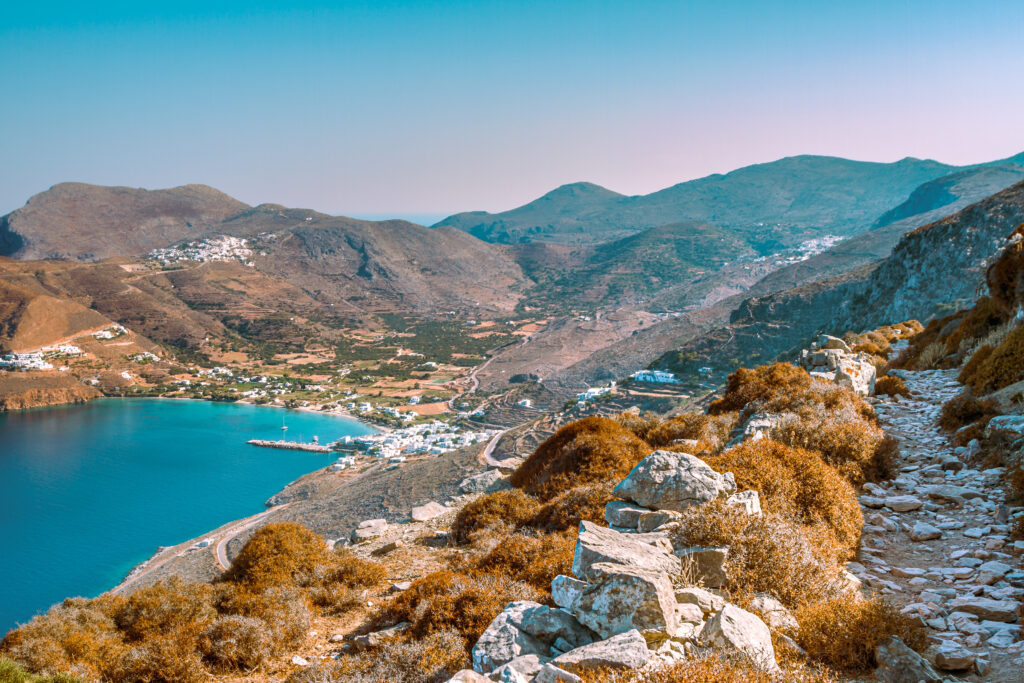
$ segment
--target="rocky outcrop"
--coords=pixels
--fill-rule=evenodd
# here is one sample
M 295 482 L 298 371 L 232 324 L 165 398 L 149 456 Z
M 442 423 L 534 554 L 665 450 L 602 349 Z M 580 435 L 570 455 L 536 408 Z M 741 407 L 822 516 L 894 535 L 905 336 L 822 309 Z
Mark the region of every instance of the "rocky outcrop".
M 810 349 L 805 349 L 801 352 L 800 363 L 812 376 L 827 380 L 851 389 L 860 396 L 867 396 L 873 394 L 877 371 L 869 354 L 852 352 L 843 340 L 822 334 Z
M 612 490 L 615 495 L 645 507 L 663 510 L 683 511 L 695 505 L 699 505 L 728 495 L 736 490 L 735 480 L 730 473 L 723 475 L 715 471 L 702 460 L 692 455 L 667 451 L 656 451 L 636 465 L 626 478 Z
M 101 392 L 94 387 L 82 383 L 72 376 L 50 372 L 0 372 L 0 411 L 19 410 L 58 405 L 83 403 L 101 396 Z

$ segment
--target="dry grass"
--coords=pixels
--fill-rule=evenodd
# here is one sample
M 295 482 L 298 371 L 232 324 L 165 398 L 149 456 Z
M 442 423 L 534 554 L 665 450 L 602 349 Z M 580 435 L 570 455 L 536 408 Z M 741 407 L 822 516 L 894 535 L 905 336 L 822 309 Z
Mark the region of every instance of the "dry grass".
M 998 404 L 994 401 L 989 399 L 980 400 L 975 398 L 961 395 L 952 398 L 943 405 L 938 422 L 939 426 L 950 431 L 955 431 L 969 424 L 982 421 L 986 424 L 993 417 L 999 414 Z
M 511 484 L 546 502 L 563 492 L 581 485 L 622 479 L 651 450 L 647 443 L 614 420 L 598 417 L 588 417 L 563 427 L 542 443 L 532 455 L 511 475 Z
M 995 302 L 991 297 L 985 296 L 978 300 L 973 307 L 966 312 L 956 329 L 944 341 L 944 350 L 947 355 L 958 353 L 964 346 L 983 338 L 992 329 L 1000 325 L 1003 321 L 1003 313 L 999 311 Z
M 713 652 L 667 667 L 649 671 L 618 671 L 606 669 L 578 672 L 585 683 L 771 683 L 781 681 L 789 683 L 836 683 L 837 679 L 829 673 L 801 666 L 788 667 L 780 677 L 773 677 L 759 668 L 748 658 L 739 653 Z
M 302 670 L 288 679 L 289 683 L 323 683 L 329 681 L 343 681 L 347 683 L 440 683 L 448 680 L 455 671 L 469 666 L 465 643 L 459 635 L 449 630 L 443 630 L 419 639 L 398 637 L 378 648 L 354 655 L 345 656 L 334 662 L 316 665 Z
M 754 401 L 768 401 L 785 395 L 796 396 L 804 394 L 811 386 L 812 378 L 806 371 L 788 363 L 777 363 L 752 369 L 741 368 L 729 375 L 725 392 L 722 398 L 709 405 L 708 414 L 715 415 L 741 410 Z
M 533 519 L 540 509 L 540 504 L 532 497 L 519 489 L 511 489 L 482 496 L 464 506 L 457 514 L 451 528 L 451 534 L 454 541 L 460 545 L 470 543 L 476 534 L 496 526 L 507 526 L 513 528 L 523 525 Z
M 700 445 L 695 450 L 695 454 L 705 451 L 718 451 L 727 443 L 734 416 L 727 414 L 716 416 L 698 413 L 687 413 L 669 419 L 659 424 L 648 432 L 646 439 L 653 448 L 659 449 L 669 447 L 677 440 L 685 439 L 698 441 Z
M 59 674 L 52 676 L 37 676 L 29 673 L 22 667 L 12 660 L 0 656 L 0 683 L 77 683 L 81 680 L 69 674 Z
M 527 525 L 542 532 L 554 532 L 578 528 L 580 522 L 585 520 L 603 524 L 605 505 L 615 497 L 610 493 L 616 482 L 601 483 L 575 487 L 559 495 L 542 505 Z
M 888 474 L 888 467 L 880 449 L 884 441 L 885 432 L 872 421 L 864 418 L 862 411 L 849 405 L 832 408 L 821 404 L 805 406 L 794 413 L 786 414 L 771 434 L 772 438 L 784 444 L 818 452 L 827 463 L 835 468 L 854 485 L 883 478 Z
M 796 639 L 812 659 L 844 672 L 855 673 L 866 673 L 875 667 L 874 652 L 876 646 L 891 635 L 897 635 L 911 648 L 920 651 L 927 645 L 924 628 L 912 618 L 900 614 L 896 608 L 878 597 L 864 599 L 856 594 L 848 594 L 836 598 L 807 604 L 798 608 L 794 615 L 800 625 Z
M 940 338 L 941 332 L 952 322 L 963 316 L 965 312 L 961 311 L 942 318 L 932 319 L 924 329 L 910 338 L 908 347 L 902 351 L 898 357 L 892 361 L 891 367 L 914 370 L 915 369 L 925 369 L 918 365 L 919 359 L 925 349 L 932 345 L 938 345 L 944 353 L 944 340 Z M 936 351 L 929 351 L 930 355 Z
M 875 395 L 901 396 L 909 398 L 911 395 L 904 380 L 898 376 L 880 376 L 876 381 L 875 386 Z
M 729 546 L 731 550 L 726 566 L 729 574 L 728 589 L 735 600 L 742 602 L 757 592 L 769 592 L 790 608 L 820 600 L 837 592 L 839 569 L 834 561 L 835 553 L 821 553 L 821 539 L 813 538 L 806 528 L 778 514 L 767 512 L 759 516 L 751 516 L 716 501 L 684 513 L 674 540 L 675 546 Z
M 975 394 L 980 395 L 997 390 L 1024 379 L 1024 324 L 1018 324 L 1009 331 L 998 345 L 986 344 L 982 345 L 961 372 L 960 378 L 971 387 Z M 983 350 L 988 348 L 982 357 L 976 360 Z
M 705 460 L 710 466 L 720 472 L 733 471 L 739 489 L 753 489 L 759 492 L 764 509 L 787 517 L 805 526 L 825 526 L 831 533 L 831 545 L 843 549 L 845 556 L 855 551 L 859 543 L 863 517 L 853 488 L 834 468 L 825 463 L 817 453 L 803 449 L 791 447 L 768 439 L 747 442 Z
M 998 311 L 1002 313 L 1004 319 L 1011 317 L 1024 301 L 1024 241 L 1008 246 L 1000 256 L 989 268 L 986 275 L 987 282 L 994 305 Z M 1007 237 L 1024 236 L 1024 223 Z
M 464 572 L 474 574 L 488 574 L 528 584 L 542 594 L 549 594 L 552 579 L 560 574 L 571 575 L 571 571 L 577 535 L 574 529 L 560 533 L 546 534 L 537 537 L 520 534 L 513 534 L 503 539 L 484 555 L 465 563 Z

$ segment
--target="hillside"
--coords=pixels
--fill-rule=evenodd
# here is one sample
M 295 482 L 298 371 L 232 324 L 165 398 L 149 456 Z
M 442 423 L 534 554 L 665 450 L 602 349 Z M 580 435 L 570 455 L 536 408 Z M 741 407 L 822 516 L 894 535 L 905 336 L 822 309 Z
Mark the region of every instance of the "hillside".
M 213 188 L 202 185 L 189 185 L 161 190 L 150 190 L 122 187 L 107 187 L 77 183 L 62 183 L 30 198 L 25 206 L 0 218 L 0 254 L 21 259 L 69 259 L 89 261 L 116 256 L 137 255 L 184 240 L 205 236 L 219 222 L 244 210 L 248 206 Z
M 953 172 L 958 168 L 933 161 L 908 158 L 894 163 L 875 163 L 820 156 L 796 156 L 682 183 L 648 195 L 626 197 L 590 184 L 567 185 L 529 204 L 501 213 L 476 212 L 451 216 L 435 225 L 455 227 L 492 242 L 510 243 L 540 240 L 567 243 L 589 244 L 613 240 L 645 229 L 690 220 L 743 230 L 762 253 L 792 246 L 805 239 L 827 233 L 846 235 L 856 233 L 873 224 L 879 216 L 903 203 L 921 184 Z

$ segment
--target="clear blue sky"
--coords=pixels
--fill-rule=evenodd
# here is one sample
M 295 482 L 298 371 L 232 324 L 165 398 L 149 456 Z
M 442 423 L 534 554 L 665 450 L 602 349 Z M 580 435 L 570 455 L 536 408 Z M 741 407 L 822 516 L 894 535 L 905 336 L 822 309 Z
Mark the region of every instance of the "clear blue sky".
M 209 183 L 249 203 L 273 202 L 347 214 L 440 214 L 463 210 L 512 208 L 564 183 L 586 179 L 625 193 L 644 193 L 691 178 L 793 154 L 814 153 L 884 161 L 915 155 L 959 164 L 1001 158 L 1024 150 L 1024 2 L 926 0 L 847 1 L 579 2 L 348 2 L 327 6 L 216 2 L 40 2 L 6 3 L 0 11 L 0 214 L 15 208 L 35 193 L 63 180 L 157 188 L 193 182 Z

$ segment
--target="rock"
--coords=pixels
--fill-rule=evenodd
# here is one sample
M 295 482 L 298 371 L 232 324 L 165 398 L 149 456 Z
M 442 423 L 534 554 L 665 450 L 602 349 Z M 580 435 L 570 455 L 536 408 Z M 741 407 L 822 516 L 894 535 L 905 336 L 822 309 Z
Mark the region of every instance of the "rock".
M 885 499 L 881 497 L 869 495 L 861 495 L 858 499 L 861 504 L 865 507 L 875 509 L 884 507 L 885 503 Z
M 350 639 L 354 649 L 360 651 L 380 646 L 386 641 L 403 633 L 408 629 L 409 625 L 406 621 L 388 628 L 367 634 L 354 636 Z
M 704 644 L 716 647 L 725 647 L 737 650 L 748 656 L 752 662 L 767 672 L 774 673 L 779 671 L 771 638 L 771 633 L 767 625 L 755 615 L 732 604 L 726 604 L 724 608 L 711 617 L 705 625 L 701 635 L 701 640 Z
M 676 603 L 676 612 L 679 623 L 701 624 L 704 620 L 704 613 L 698 605 L 690 603 Z
M 459 485 L 459 491 L 462 493 L 489 493 L 509 488 L 511 487 L 506 477 L 498 469 L 493 469 L 474 475 L 470 476 L 462 480 Z
M 675 590 L 675 597 L 678 602 L 682 604 L 693 604 L 698 606 L 704 614 L 710 614 L 719 611 L 724 607 L 726 602 L 724 598 L 709 591 L 698 587 L 686 587 Z
M 682 516 L 681 513 L 667 510 L 660 510 L 646 513 L 640 517 L 637 529 L 641 532 L 651 532 L 668 523 L 679 520 Z
M 852 351 L 845 341 L 839 338 L 832 336 L 823 334 L 818 337 L 818 346 L 822 349 L 836 349 L 846 353 L 851 353 Z
M 465 669 L 458 672 L 446 682 L 449 683 L 492 683 L 490 679 L 470 669 Z
M 472 649 L 473 669 L 479 673 L 487 673 L 504 664 L 520 656 L 531 654 L 546 657 L 550 650 L 549 646 L 533 636 L 521 630 L 515 623 L 517 619 L 521 619 L 523 611 L 543 606 L 538 603 L 527 601 L 518 601 L 510 604 L 498 615 L 493 619 Z
M 680 568 L 680 560 L 667 551 L 636 539 L 637 535 L 620 533 L 587 521 L 581 521 L 573 563 L 573 573 L 580 578 L 588 578 L 591 565 L 601 562 L 607 562 L 657 571 L 667 572 L 670 576 L 678 573 Z
M 304 667 L 310 666 L 310 662 L 304 658 L 298 655 L 294 655 L 290 661 L 292 665 Z
M 569 669 L 577 668 L 594 670 L 603 668 L 618 669 L 636 669 L 647 663 L 651 655 L 644 638 L 637 629 L 572 650 L 553 659 L 551 663 L 556 666 Z
M 412 508 L 411 515 L 412 520 L 418 522 L 425 522 L 444 514 L 449 511 L 449 508 L 436 502 L 432 501 L 423 505 Z
M 549 662 L 542 667 L 532 683 L 582 683 L 582 679 L 578 676 L 572 673 L 568 672 Z
M 635 629 L 662 631 L 674 636 L 679 625 L 672 583 L 667 573 L 607 563 L 596 563 L 589 568 L 591 583 L 574 602 L 571 608 L 573 614 L 580 623 L 594 631 L 604 639 Z
M 649 508 L 671 510 L 681 512 L 694 505 L 698 505 L 735 492 L 735 481 L 731 473 L 719 474 L 698 457 L 689 454 L 664 451 L 656 451 L 636 465 L 626 478 L 614 488 L 613 493 L 617 496 Z
M 595 640 L 594 634 L 581 624 L 574 616 L 564 609 L 539 605 L 533 605 L 514 612 L 510 615 L 510 622 L 524 632 L 538 639 L 548 646 L 560 640 L 568 644 L 570 649 L 591 643 Z
M 713 588 L 717 588 L 726 584 L 728 580 L 728 575 L 725 564 L 729 554 L 729 547 L 691 547 L 676 549 L 676 555 L 681 559 L 681 568 L 684 574 L 700 581 L 703 585 Z
M 755 440 L 768 437 L 778 425 L 782 419 L 780 415 L 765 413 L 755 413 L 749 417 L 736 429 L 730 433 L 731 439 L 727 445 L 728 448 L 748 440 Z
M 560 607 L 569 608 L 577 598 L 588 585 L 587 582 L 563 575 L 558 575 L 552 581 L 551 593 L 554 603 Z
M 909 512 L 920 508 L 923 504 L 921 500 L 911 495 L 901 495 L 897 496 L 891 496 L 884 499 L 884 506 L 896 512 Z
M 793 630 L 798 628 L 798 623 L 786 607 L 777 599 L 766 593 L 756 593 L 750 604 L 751 610 L 760 615 L 764 621 L 771 629 L 779 631 L 786 630 Z
M 864 354 L 858 354 L 854 356 L 844 355 L 839 360 L 836 372 L 835 383 L 841 386 L 845 386 L 851 389 L 860 396 L 868 396 L 874 393 L 874 389 L 877 371 L 870 357 Z
M 538 674 L 545 662 L 540 659 L 537 655 L 526 655 L 516 658 L 505 664 L 495 669 L 490 676 L 498 681 L 502 681 L 506 683 L 519 683 L 519 681 L 529 682 Z
M 874 672 L 879 681 L 889 683 L 941 683 L 943 677 L 922 657 L 905 645 L 898 636 L 890 636 L 875 648 L 875 658 L 878 666 Z
M 650 509 L 621 501 L 611 501 L 606 504 L 604 516 L 609 525 L 624 528 L 633 529 L 637 528 L 641 517 L 646 514 L 652 512 Z
M 920 542 L 937 539 L 942 536 L 942 531 L 934 526 L 925 522 L 918 521 L 910 531 L 910 536 L 911 540 Z
M 950 609 L 975 615 L 985 620 L 1009 623 L 1015 623 L 1017 619 L 1017 612 L 1019 604 L 1013 600 L 998 600 L 981 597 L 968 596 L 953 599 L 949 604 Z
M 989 584 L 1003 577 L 1012 570 L 1011 566 L 999 561 L 988 561 L 978 566 L 979 578 L 979 582 Z M 991 580 L 985 581 L 986 578 L 991 578 Z
M 751 490 L 733 493 L 726 500 L 727 505 L 739 508 L 749 515 L 760 515 L 762 511 L 758 492 Z
M 373 519 L 361 521 L 351 535 L 351 539 L 353 543 L 357 543 L 366 540 L 378 537 L 386 532 L 388 528 L 388 522 L 384 519 Z
M 935 653 L 935 665 L 940 669 L 946 671 L 964 671 L 971 668 L 976 660 L 975 656 L 971 651 L 956 643 L 950 642 L 944 642 Z
M 392 584 L 391 588 L 391 592 L 403 592 L 409 589 L 412 582 L 408 581 L 403 581 L 401 582 L 397 582 Z

